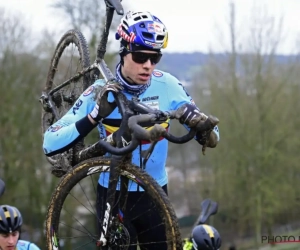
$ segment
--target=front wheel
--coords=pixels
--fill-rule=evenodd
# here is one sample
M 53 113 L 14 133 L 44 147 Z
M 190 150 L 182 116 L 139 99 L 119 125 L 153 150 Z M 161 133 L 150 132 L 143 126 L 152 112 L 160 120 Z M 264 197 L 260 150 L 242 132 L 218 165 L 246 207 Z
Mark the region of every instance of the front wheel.
M 106 246 L 99 249 L 119 249 L 126 250 L 133 246 L 139 245 L 139 249 L 148 249 L 149 245 L 153 249 L 160 249 L 161 244 L 164 244 L 166 250 L 182 250 L 182 243 L 178 224 L 176 216 L 168 197 L 164 191 L 151 176 L 136 166 L 128 164 L 122 167 L 121 174 L 121 178 L 129 179 L 128 185 L 137 185 L 141 190 L 137 199 L 129 206 L 123 205 L 132 198 L 128 198 L 131 194 L 121 189 L 119 192 L 120 196 L 116 196 L 115 202 L 112 208 L 112 219 L 108 227 L 108 235 L 110 235 Z M 97 211 L 99 204 L 96 204 L 97 190 L 98 183 L 100 183 L 99 174 L 104 174 L 110 172 L 110 158 L 100 157 L 87 160 L 80 163 L 62 177 L 53 194 L 47 211 L 46 222 L 46 237 L 48 250 L 65 249 L 96 249 L 97 242 L 100 238 L 100 232 L 103 227 L 103 217 L 99 218 Z M 140 243 L 129 238 L 132 230 L 124 221 L 139 221 L 149 217 L 153 213 L 161 218 L 159 224 L 152 223 L 146 230 L 137 231 L 137 239 L 147 238 L 149 230 L 155 230 L 163 225 L 165 231 L 164 242 L 154 242 L 152 241 Z M 136 217 L 125 218 L 137 206 L 146 201 L 151 201 L 151 207 L 148 206 L 133 215 Z

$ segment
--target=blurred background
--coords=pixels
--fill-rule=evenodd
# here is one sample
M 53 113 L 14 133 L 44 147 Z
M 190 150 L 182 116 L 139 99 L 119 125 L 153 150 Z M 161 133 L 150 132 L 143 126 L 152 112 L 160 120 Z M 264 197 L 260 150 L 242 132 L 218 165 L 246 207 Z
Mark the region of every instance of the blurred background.
M 219 202 L 219 212 L 208 222 L 218 229 L 223 239 L 223 250 L 235 245 L 236 249 L 269 249 L 270 245 L 262 243 L 262 235 L 300 235 L 300 219 L 299 214 L 300 196 L 298 192 L 300 185 L 299 127 L 300 123 L 300 57 L 300 28 L 298 22 L 300 2 L 296 0 L 234 1 L 223 0 L 217 1 L 188 0 L 184 1 L 159 0 L 143 1 L 123 0 L 125 10 L 149 10 L 163 21 L 169 30 L 169 46 L 157 68 L 172 73 L 182 82 L 200 109 L 219 118 L 221 141 L 216 149 L 208 149 L 204 157 L 195 140 L 185 145 L 170 145 L 168 164 L 170 197 L 176 211 L 184 236 L 188 236 L 195 220 L 199 214 L 201 201 L 207 197 Z M 63 33 L 72 28 L 78 29 L 86 36 L 93 61 L 104 16 L 104 1 L 95 0 L 11 1 L 0 0 L 0 84 L 1 88 L 0 109 L 0 176 L 6 183 L 7 189 L 0 202 L 17 206 L 23 214 L 25 223 L 23 237 L 34 241 L 43 247 L 43 225 L 49 200 L 59 179 L 51 175 L 49 163 L 45 159 L 42 149 L 40 94 L 45 84 L 50 61 L 56 45 Z M 106 60 L 112 70 L 118 60 L 118 42 L 112 39 L 120 17 L 115 15 Z M 275 245 L 272 249 L 300 249 L 299 243 Z M 175 125 L 171 128 L 174 134 L 183 133 L 182 127 Z

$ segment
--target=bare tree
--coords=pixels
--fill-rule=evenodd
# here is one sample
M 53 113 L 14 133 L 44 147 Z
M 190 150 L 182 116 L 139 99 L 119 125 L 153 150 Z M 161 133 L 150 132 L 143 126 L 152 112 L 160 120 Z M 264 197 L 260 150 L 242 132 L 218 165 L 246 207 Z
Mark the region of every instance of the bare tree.
M 223 214 L 218 225 L 225 225 L 228 233 L 228 225 L 237 230 L 241 236 L 255 231 L 257 245 L 260 241 L 262 233 L 267 230 L 271 235 L 274 225 L 279 222 L 278 215 L 286 213 L 286 204 L 294 204 L 289 206 L 292 210 L 296 203 L 296 195 L 294 191 L 294 186 L 287 183 L 296 183 L 299 177 L 292 174 L 300 168 L 296 163 L 299 159 L 298 155 L 292 153 L 291 149 L 299 144 L 294 141 L 295 123 L 285 121 L 291 121 L 293 106 L 298 97 L 295 83 L 297 71 L 297 65 L 295 61 L 285 62 L 278 61 L 277 50 L 282 40 L 282 19 L 278 20 L 259 9 L 254 9 L 252 26 L 248 28 L 250 32 L 244 42 L 240 40 L 241 36 L 237 33 L 235 16 L 235 6 L 231 2 L 230 7 L 229 33 L 231 48 L 230 52 L 222 55 L 211 53 L 209 64 L 204 67 L 201 76 L 196 79 L 206 78 L 206 84 L 194 83 L 199 88 L 194 93 L 198 92 L 210 113 L 214 114 L 220 118 L 220 126 L 221 140 L 214 156 L 211 160 L 214 177 L 211 183 L 213 187 L 212 196 L 218 199 Z M 285 223 L 289 222 L 286 216 Z
M 104 1 L 92 0 L 77 0 L 73 1 L 63 0 L 56 0 L 56 2 L 52 5 L 57 11 L 61 12 L 62 16 L 68 20 L 70 27 L 80 30 L 85 36 L 89 42 L 89 46 L 92 60 L 95 58 L 96 48 L 98 43 L 100 39 L 100 35 L 102 32 L 104 26 L 105 16 L 105 12 L 106 6 Z M 115 32 L 121 17 L 115 14 L 111 27 L 111 31 Z M 110 63 L 115 58 L 113 57 L 117 54 L 107 51 L 106 56 L 107 62 Z M 110 45 L 110 42 L 108 42 L 108 49 Z M 114 50 L 114 51 L 118 51 L 118 48 Z
M 50 171 L 44 168 L 45 162 L 41 145 L 40 122 L 40 108 L 38 100 L 46 69 L 46 65 L 40 59 L 34 47 L 27 45 L 31 40 L 29 29 L 24 24 L 22 15 L 18 14 L 11 14 L 1 9 L 2 16 L 0 15 L 1 23 L 0 27 L 1 35 L 0 42 L 1 46 L 0 51 L 0 85 L 3 91 L 3 94 L 0 100 L 0 121 L 1 125 L 0 132 L 0 170 L 1 176 L 6 183 L 6 191 L 2 198 L 2 203 L 10 204 L 18 207 L 24 216 L 24 236 L 30 239 L 35 238 L 36 244 L 39 238 L 42 244 L 43 233 L 43 225 L 44 215 L 50 195 L 54 187 L 56 181 L 48 178 Z

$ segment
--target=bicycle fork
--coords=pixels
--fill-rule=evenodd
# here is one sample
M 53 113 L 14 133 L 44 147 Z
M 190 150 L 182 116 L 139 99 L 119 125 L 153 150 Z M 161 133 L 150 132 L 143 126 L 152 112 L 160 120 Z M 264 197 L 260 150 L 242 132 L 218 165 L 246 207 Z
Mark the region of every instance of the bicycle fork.
M 104 217 L 102 223 L 102 230 L 100 238 L 97 242 L 96 244 L 98 247 L 101 246 L 106 246 L 107 244 L 107 236 L 108 228 L 111 223 L 112 219 L 112 207 L 115 201 L 115 196 L 118 182 L 120 174 L 120 170 L 119 166 L 121 161 L 124 158 L 121 156 L 117 156 L 113 155 L 111 160 L 110 169 L 109 182 L 107 191 L 106 208 L 104 213 Z
M 107 244 L 107 240 L 105 236 L 106 236 L 109 223 L 111 215 L 111 205 L 108 203 L 106 203 L 106 207 L 107 207 L 105 212 L 104 215 L 102 230 L 100 238 L 98 242 L 97 241 L 97 246 L 105 246 Z

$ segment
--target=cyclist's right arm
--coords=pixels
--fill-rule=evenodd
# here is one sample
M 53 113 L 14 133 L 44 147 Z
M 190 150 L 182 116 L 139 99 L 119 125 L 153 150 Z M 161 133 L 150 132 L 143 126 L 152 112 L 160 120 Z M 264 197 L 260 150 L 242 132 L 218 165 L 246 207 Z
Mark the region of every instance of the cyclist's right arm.
M 95 103 L 94 97 L 97 87 L 104 84 L 104 80 L 98 80 L 81 94 L 74 104 L 72 108 L 60 119 L 47 129 L 47 130 L 44 134 L 43 149 L 46 156 L 52 156 L 56 154 L 61 153 L 69 149 L 80 140 L 86 136 L 96 125 L 91 122 L 88 117 L 88 114 L 93 110 Z
M 29 242 L 30 241 L 19 240 L 16 247 L 16 250 L 41 250 L 38 246 L 33 243 Z

